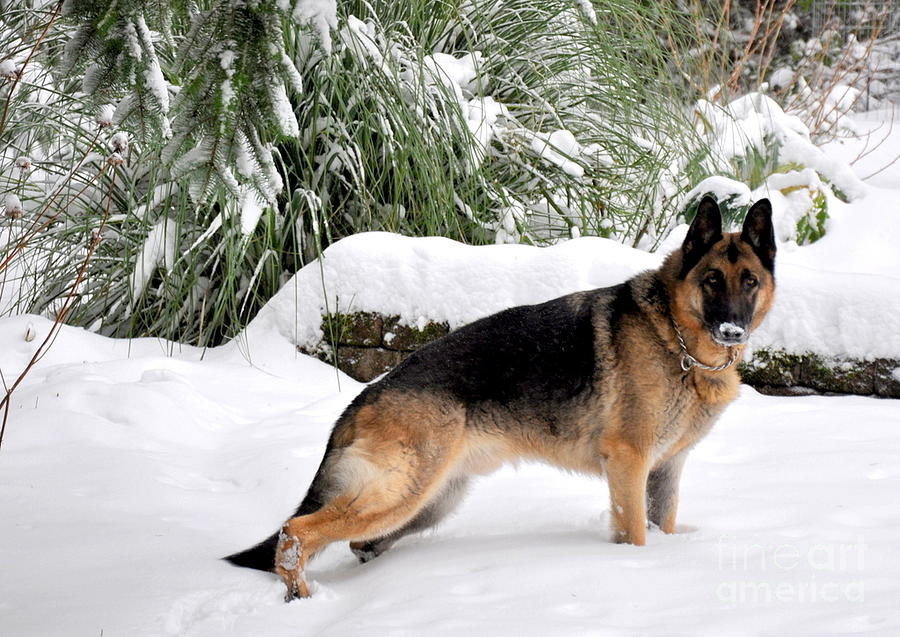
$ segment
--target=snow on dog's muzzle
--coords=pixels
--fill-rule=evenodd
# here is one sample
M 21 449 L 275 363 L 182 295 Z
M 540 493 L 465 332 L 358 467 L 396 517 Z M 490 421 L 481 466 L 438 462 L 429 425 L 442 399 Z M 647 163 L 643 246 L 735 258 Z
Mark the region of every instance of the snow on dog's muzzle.
M 730 346 L 745 343 L 749 335 L 748 331 L 743 327 L 734 323 L 728 322 L 722 322 L 713 332 L 713 337 L 715 341 L 723 345 Z

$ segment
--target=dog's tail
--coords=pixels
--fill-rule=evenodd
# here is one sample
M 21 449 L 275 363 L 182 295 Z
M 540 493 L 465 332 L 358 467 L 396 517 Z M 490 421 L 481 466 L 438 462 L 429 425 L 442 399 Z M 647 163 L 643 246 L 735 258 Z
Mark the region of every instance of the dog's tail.
M 234 565 L 242 567 L 265 571 L 270 571 L 274 569 L 276 550 L 279 538 L 279 531 L 252 547 L 226 557 L 224 559 Z M 313 513 L 321 509 L 324 504 L 323 499 L 323 479 L 320 474 L 316 476 L 306 495 L 291 518 Z
M 255 546 L 223 558 L 227 561 L 236 566 L 254 569 L 264 571 L 271 571 L 274 567 L 275 557 L 279 534 L 275 533 Z
M 227 561 L 236 566 L 271 572 L 274 568 L 276 551 L 279 538 L 279 531 L 254 546 L 224 558 Z M 306 495 L 291 518 L 306 515 L 316 512 L 324 506 L 329 480 L 328 469 L 329 465 L 328 460 L 330 454 L 327 451 L 325 457 Z
M 340 457 L 342 449 L 350 445 L 353 440 L 353 420 L 361 405 L 365 402 L 367 393 L 365 390 L 355 399 L 339 418 L 332 431 L 321 462 L 306 494 L 291 518 L 311 514 L 320 510 L 329 498 L 328 494 L 335 491 L 335 478 L 332 474 Z M 236 566 L 265 571 L 274 571 L 275 559 L 280 531 L 276 531 L 274 534 L 254 546 L 223 558 L 227 561 Z

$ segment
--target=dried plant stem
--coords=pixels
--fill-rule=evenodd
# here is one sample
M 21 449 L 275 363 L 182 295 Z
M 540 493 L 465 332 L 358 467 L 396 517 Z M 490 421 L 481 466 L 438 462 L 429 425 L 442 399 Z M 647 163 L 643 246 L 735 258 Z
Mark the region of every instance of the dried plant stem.
M 28 374 L 46 353 L 58 334 L 64 321 L 72 306 L 79 288 L 85 277 L 89 263 L 101 241 L 102 232 L 111 213 L 112 197 L 117 173 L 114 169 L 110 182 L 103 216 L 98 226 L 92 233 L 89 241 L 87 253 L 80 266 L 75 279 L 66 296 L 61 308 L 57 312 L 52 325 L 45 338 L 38 347 L 26 366 L 9 388 L 3 378 L 5 394 L 0 402 L 0 406 L 3 410 L 3 418 L 0 427 L 0 448 L 6 429 L 12 395 Z
M 59 210 L 45 219 L 42 223 L 38 223 L 62 192 L 64 185 L 69 183 L 76 173 L 80 169 L 100 135 L 100 128 L 90 143 L 82 158 L 60 186 L 34 214 L 34 220 L 31 226 L 13 248 L 8 252 L 0 263 L 0 271 L 5 270 L 13 260 L 28 244 L 34 237 L 51 225 L 69 205 L 61 206 Z M 92 179 L 85 183 L 84 187 L 69 200 L 76 200 L 93 184 L 100 178 L 105 171 L 105 165 Z
M 23 75 L 24 70 L 40 46 L 55 21 L 58 17 L 64 2 L 58 1 L 53 12 L 44 29 L 32 48 L 12 84 L 5 100 L 2 115 L 0 118 L 0 135 L 2 135 L 5 129 L 10 103 L 15 90 Z

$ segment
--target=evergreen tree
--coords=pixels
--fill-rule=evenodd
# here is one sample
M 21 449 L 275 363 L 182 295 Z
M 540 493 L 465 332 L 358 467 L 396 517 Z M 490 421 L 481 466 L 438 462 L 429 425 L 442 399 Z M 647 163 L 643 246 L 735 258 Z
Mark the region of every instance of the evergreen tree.
M 77 25 L 66 46 L 58 71 L 63 74 L 83 73 L 83 91 L 98 103 L 116 101 L 114 122 L 137 133 L 143 142 L 162 144 L 161 159 L 173 181 L 186 180 L 193 200 L 200 205 L 222 186 L 235 198 L 247 197 L 247 189 L 272 206 L 283 185 L 272 156 L 272 143 L 281 137 L 296 137 L 300 131 L 287 93 L 303 91 L 302 79 L 286 49 L 285 29 L 302 23 L 316 27 L 326 50 L 330 48 L 330 28 L 336 26 L 334 2 L 315 0 L 298 0 L 293 7 L 283 0 L 216 0 L 199 6 L 194 3 L 127 0 L 111 3 L 100 0 L 66 0 L 61 13 L 68 22 Z
M 235 334 L 291 274 L 341 235 L 371 229 L 448 236 L 469 242 L 518 241 L 541 243 L 590 233 L 652 247 L 672 222 L 678 196 L 690 183 L 670 170 L 679 156 L 697 144 L 688 110 L 672 107 L 684 100 L 670 76 L 669 45 L 694 33 L 675 8 L 632 0 L 603 3 L 567 0 L 424 0 L 366 2 L 321 0 L 207 0 L 200 2 L 66 0 L 60 3 L 20 0 L 0 20 L 10 53 L 1 60 L 13 76 L 24 68 L 22 82 L 0 84 L 0 97 L 10 108 L 9 125 L 0 129 L 9 150 L 0 160 L 3 189 L 21 198 L 23 217 L 10 227 L 8 246 L 29 245 L 21 262 L 16 311 L 51 312 L 70 291 L 84 247 L 103 218 L 103 233 L 68 319 L 109 335 L 155 335 L 202 344 L 216 343 Z M 20 154 L 30 159 L 29 172 L 11 169 Z

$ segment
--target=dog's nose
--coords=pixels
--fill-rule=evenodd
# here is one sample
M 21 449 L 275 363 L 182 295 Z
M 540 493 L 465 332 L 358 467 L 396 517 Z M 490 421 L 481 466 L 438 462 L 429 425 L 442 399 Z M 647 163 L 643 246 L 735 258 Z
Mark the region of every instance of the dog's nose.
M 724 322 L 719 325 L 718 330 L 723 339 L 731 341 L 739 341 L 745 336 L 745 328 L 730 322 Z

